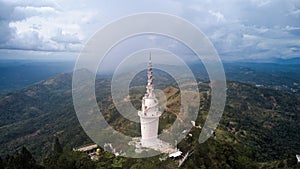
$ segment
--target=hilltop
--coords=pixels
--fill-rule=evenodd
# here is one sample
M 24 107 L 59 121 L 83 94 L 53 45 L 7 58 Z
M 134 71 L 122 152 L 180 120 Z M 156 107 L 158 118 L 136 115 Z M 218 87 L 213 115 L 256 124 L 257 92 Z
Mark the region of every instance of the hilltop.
M 295 168 L 295 154 L 300 152 L 300 133 L 298 133 L 300 116 L 299 98 L 297 94 L 270 89 L 259 88 L 252 85 L 228 81 L 227 102 L 222 119 L 213 137 L 203 144 L 199 145 L 197 141 L 200 129 L 194 128 L 190 131 L 191 137 L 186 137 L 178 146 L 183 152 L 194 151 L 182 167 L 188 168 L 197 166 L 223 168 L 248 168 L 279 166 Z M 2 137 L 0 143 L 0 153 L 3 158 L 7 153 L 11 154 L 24 145 L 30 150 L 37 159 L 41 159 L 46 156 L 50 148 L 54 136 L 59 137 L 65 149 L 70 150 L 74 147 L 92 142 L 79 125 L 72 103 L 71 74 L 61 74 L 61 75 L 45 80 L 14 93 L 8 94 L 0 98 L 0 133 Z M 110 78 L 101 78 L 96 79 L 96 94 L 98 102 L 108 122 L 127 135 L 139 136 L 139 123 L 127 123 L 115 109 L 110 96 Z M 159 79 L 160 72 L 155 72 L 157 77 L 154 82 L 157 89 L 161 89 L 166 95 L 168 100 L 165 111 L 161 118 L 160 129 L 168 128 L 176 118 L 176 113 L 179 109 L 180 98 L 178 86 L 169 76 L 161 75 L 165 81 Z M 203 125 L 210 104 L 209 87 L 208 83 L 199 83 L 201 106 L 196 124 Z M 130 88 L 130 101 L 139 109 L 141 97 L 145 92 L 143 79 L 145 71 L 136 76 Z M 155 162 L 154 166 L 174 166 L 173 161 L 160 162 L 157 156 L 144 160 L 145 164 L 151 161 Z M 128 166 L 141 163 L 143 161 L 122 158 L 121 162 L 123 166 Z M 107 159 L 103 157 L 102 162 L 104 166 L 108 165 Z

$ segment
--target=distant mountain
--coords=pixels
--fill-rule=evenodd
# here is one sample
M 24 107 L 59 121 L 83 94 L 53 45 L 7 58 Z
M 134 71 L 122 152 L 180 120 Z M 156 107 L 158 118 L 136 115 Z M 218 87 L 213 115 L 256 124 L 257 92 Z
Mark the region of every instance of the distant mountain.
M 59 62 L 49 61 L 45 62 L 37 61 L 32 61 L 12 60 L 0 60 L 0 95 L 6 93 L 15 91 L 31 85 L 42 80 L 45 80 L 56 75 L 67 72 L 71 72 L 73 68 L 74 64 L 73 62 Z
M 184 164 L 182 168 L 192 168 L 196 166 L 222 168 L 247 168 L 247 166 L 258 167 L 273 167 L 279 165 L 286 167 L 295 167 L 295 154 L 300 152 L 300 133 L 298 133 L 300 116 L 299 95 L 268 89 L 258 88 L 254 86 L 235 82 L 228 82 L 227 102 L 221 122 L 215 133 L 215 137 L 210 139 L 205 143 L 198 146 L 197 141 L 200 129 L 193 128 L 190 132 L 194 137 L 185 139 L 177 146 L 185 153 L 192 149 L 193 153 Z M 54 136 L 58 136 L 66 149 L 92 142 L 86 135 L 79 124 L 72 104 L 71 85 L 71 74 L 62 74 L 55 77 L 45 80 L 12 94 L 8 94 L 0 98 L 0 154 L 2 158 L 7 153 L 12 153 L 24 145 L 39 159 L 46 155 L 50 148 Z M 110 91 L 110 78 L 98 78 L 96 82 L 96 91 L 97 99 L 107 120 L 121 131 L 128 134 L 139 131 L 139 126 L 134 123 L 125 123 L 121 116 L 117 113 L 111 100 Z M 161 71 L 154 74 L 157 78 L 155 86 L 160 87 L 168 97 L 167 111 L 172 112 L 162 116 L 160 130 L 174 121 L 174 112 L 179 109 L 179 102 L 180 98 L 178 94 L 176 84 L 172 83 L 168 86 L 161 85 L 158 80 L 171 78 L 164 75 L 160 79 Z M 130 90 L 133 105 L 139 108 L 140 104 L 140 97 L 144 94 L 145 71 L 136 76 Z M 196 124 L 203 125 L 209 106 L 208 83 L 200 84 L 201 107 Z M 155 165 L 160 166 L 165 164 L 157 159 Z M 124 166 L 126 166 L 126 160 L 123 160 Z
M 300 57 L 295 57 L 297 58 L 289 58 L 285 59 L 281 58 L 277 58 L 271 59 L 271 63 L 272 62 L 280 64 L 300 64 Z
M 223 62 L 224 70 L 226 75 L 226 79 L 230 81 L 237 81 L 254 85 L 257 85 L 266 88 L 270 88 L 278 90 L 281 90 L 289 92 L 300 92 L 300 66 L 293 64 L 266 63 L 246 62 Z M 199 80 L 209 81 L 208 75 L 205 68 L 203 64 L 197 63 L 195 64 L 190 64 L 191 69 L 198 79 Z
M 300 64 L 300 57 L 290 58 L 284 58 L 270 57 L 272 58 L 268 58 L 252 59 L 242 59 L 237 61 L 229 62 L 231 63 L 236 62 L 234 63 L 238 62 L 255 63 L 268 63 L 285 64 Z
M 274 59 L 262 60 L 258 60 L 234 62 L 223 62 L 227 80 L 238 81 L 245 83 L 248 83 L 256 85 L 262 85 L 265 87 L 290 91 L 299 91 L 300 89 L 300 67 L 295 65 L 299 63 L 300 58 L 286 59 L 272 58 Z M 0 96 L 10 92 L 13 92 L 24 88 L 38 82 L 55 76 L 62 73 L 72 72 L 74 66 L 74 62 L 54 62 L 28 61 L 6 60 L 0 60 Z M 198 80 L 205 81 L 209 81 L 208 75 L 203 64 L 199 63 L 190 63 L 189 65 Z M 109 77 L 112 75 L 107 75 L 105 76 Z M 139 66 L 145 66 L 144 64 Z M 175 68 L 179 69 L 180 67 Z

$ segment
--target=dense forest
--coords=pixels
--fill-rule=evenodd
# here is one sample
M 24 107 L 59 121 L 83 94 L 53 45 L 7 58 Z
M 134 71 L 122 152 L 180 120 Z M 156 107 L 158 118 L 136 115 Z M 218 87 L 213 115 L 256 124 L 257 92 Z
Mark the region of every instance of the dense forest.
M 159 159 L 165 158 L 164 154 L 144 159 L 135 159 L 116 156 L 102 149 L 98 161 L 91 161 L 87 154 L 71 150 L 77 146 L 93 143 L 79 125 L 72 103 L 71 80 L 71 74 L 62 74 L 13 93 L 8 94 L 0 98 L 0 133 L 1 137 L 0 144 L 0 168 L 21 168 L 25 166 L 32 168 L 175 168 L 179 165 L 177 160 L 168 158 L 163 161 Z M 299 95 L 295 93 L 271 89 L 261 88 L 254 85 L 227 81 L 227 100 L 224 114 L 220 123 L 212 138 L 200 145 L 197 140 L 201 129 L 193 127 L 189 133 L 192 137 L 188 136 L 177 145 L 183 153 L 192 152 L 181 168 L 295 168 L 300 167 L 296 160 L 295 155 L 300 152 L 300 134 L 297 130 L 300 126 L 299 122 L 300 118 Z M 124 119 L 115 109 L 110 97 L 110 79 L 99 77 L 96 81 L 96 93 L 98 104 L 107 120 L 112 126 L 117 126 L 118 130 L 126 134 L 139 135 L 139 123 L 124 123 Z M 159 127 L 161 131 L 172 123 L 176 117 L 175 113 L 179 107 L 179 90 L 177 85 L 171 77 L 154 69 L 155 77 L 155 88 L 160 89 L 165 92 L 168 102 Z M 145 91 L 144 85 L 146 72 L 140 72 L 133 81 L 130 88 L 130 99 L 133 105 L 139 108 L 141 98 Z M 202 126 L 205 121 L 210 102 L 209 83 L 202 81 L 199 85 L 201 100 L 201 105 L 196 124 Z

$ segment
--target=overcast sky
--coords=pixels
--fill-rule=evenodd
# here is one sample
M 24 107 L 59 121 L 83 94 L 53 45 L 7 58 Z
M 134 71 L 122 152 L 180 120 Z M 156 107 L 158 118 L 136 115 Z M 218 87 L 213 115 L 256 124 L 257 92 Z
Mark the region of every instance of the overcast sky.
M 192 23 L 202 30 L 212 42 L 223 60 L 258 59 L 263 59 L 273 57 L 287 58 L 300 57 L 300 0 L 247 0 L 193 0 L 189 1 L 161 0 L 142 1 L 138 0 L 108 0 L 110 1 L 88 0 L 0 0 L 0 58 L 19 58 L 23 59 L 44 58 L 64 59 L 77 57 L 80 51 L 91 36 L 103 26 L 116 19 L 128 15 L 140 12 L 162 12 L 180 16 Z

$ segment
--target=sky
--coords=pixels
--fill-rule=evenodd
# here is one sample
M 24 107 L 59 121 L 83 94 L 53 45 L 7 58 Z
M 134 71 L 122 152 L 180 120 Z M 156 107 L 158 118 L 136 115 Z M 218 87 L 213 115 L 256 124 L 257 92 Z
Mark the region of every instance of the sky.
M 267 58 L 289 58 L 300 57 L 300 0 L 230 0 L 226 1 L 222 0 L 192 0 L 188 1 L 162 0 L 141 1 L 137 0 L 128 0 L 124 1 L 110 0 L 110 1 L 98 0 L 0 0 L 0 59 L 41 59 L 45 58 L 56 59 L 75 59 L 93 34 L 109 23 L 121 17 L 142 12 L 159 12 L 166 13 L 182 17 L 198 27 L 209 39 L 214 45 L 222 60 L 266 59 Z

